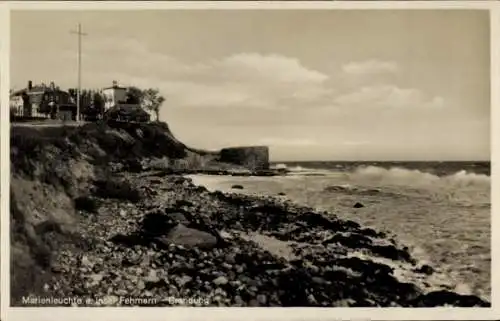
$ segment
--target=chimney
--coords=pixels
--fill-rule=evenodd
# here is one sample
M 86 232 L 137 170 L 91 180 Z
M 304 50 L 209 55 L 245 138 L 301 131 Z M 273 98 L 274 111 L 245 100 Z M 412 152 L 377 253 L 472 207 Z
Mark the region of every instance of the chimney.
M 118 82 L 115 80 L 113 80 L 112 85 L 113 89 L 114 88 L 118 87 Z
M 28 82 L 28 90 L 31 90 L 32 88 L 32 82 L 30 79 Z
M 54 82 L 50 82 L 50 88 L 53 92 L 55 90 L 55 86 Z

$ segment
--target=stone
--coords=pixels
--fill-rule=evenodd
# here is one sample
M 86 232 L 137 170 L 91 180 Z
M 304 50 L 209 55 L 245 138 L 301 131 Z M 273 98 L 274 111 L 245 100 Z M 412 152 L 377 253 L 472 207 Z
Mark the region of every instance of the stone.
M 183 287 L 188 283 L 192 281 L 192 277 L 185 275 L 184 275 L 181 277 L 176 278 L 176 282 L 178 285 L 178 286 L 182 288 Z
M 248 289 L 248 291 L 252 293 L 256 293 L 258 292 L 258 288 L 255 286 L 250 286 Z
M 267 303 L 267 296 L 263 294 L 258 294 L 256 298 L 260 305 L 266 305 Z
M 257 307 L 259 306 L 259 302 L 255 299 L 251 299 L 248 303 L 248 306 L 251 307 Z
M 166 236 L 159 238 L 159 241 L 165 244 L 172 244 L 181 245 L 187 248 L 191 248 L 195 247 L 202 248 L 214 248 L 217 244 L 217 238 L 213 235 L 207 232 L 201 231 L 193 228 L 189 228 L 182 224 L 178 224 L 168 232 Z
M 219 235 L 222 239 L 227 240 L 231 240 L 235 238 L 229 233 L 225 231 L 219 231 Z
M 143 280 L 139 280 L 137 284 L 137 289 L 141 290 L 145 289 L 146 285 L 145 287 L 145 284 Z
M 107 295 L 103 297 L 101 301 L 102 305 L 107 305 L 105 306 L 113 305 L 117 304 L 119 300 L 119 297 L 114 295 Z
M 119 296 L 124 296 L 128 294 L 128 293 L 129 292 L 124 289 L 117 289 L 115 293 Z
M 240 297 L 242 296 L 236 295 L 233 300 L 234 300 L 234 304 L 237 306 L 243 306 L 244 304 L 244 302 L 242 298 Z
M 417 307 L 436 307 L 443 306 L 466 307 L 491 307 L 491 303 L 483 300 L 477 296 L 471 295 L 462 295 L 452 292 L 444 290 L 427 293 L 427 294 L 420 296 L 410 303 L 411 305 Z
M 224 285 L 228 283 L 228 279 L 224 276 L 220 276 L 218 277 L 212 281 L 214 284 L 219 285 Z
M 156 283 L 160 281 L 160 279 L 156 270 L 152 269 L 151 269 L 148 274 L 144 279 L 147 282 Z
M 240 189 L 240 190 L 245 188 L 241 185 L 235 184 L 237 185 L 232 185 L 231 188 L 234 189 Z
M 92 284 L 97 284 L 102 281 L 102 280 L 104 276 L 101 274 L 93 274 L 89 276 L 89 277 L 92 282 Z
M 310 294 L 307 298 L 308 303 L 311 305 L 316 305 L 318 303 L 316 299 L 313 294 Z
M 226 296 L 227 294 L 224 290 L 219 287 L 215 289 L 214 294 L 216 295 L 220 295 L 222 297 Z
M 313 277 L 312 276 L 311 281 L 314 283 L 322 285 L 323 284 L 327 284 L 328 282 L 328 281 L 321 277 L 315 277 L 317 276 Z
M 426 265 L 424 265 L 417 269 L 416 270 L 417 273 L 421 273 L 423 274 L 430 275 L 434 273 L 434 269 L 430 266 L 425 264 Z
M 361 208 L 365 206 L 361 203 L 359 202 L 356 202 L 353 207 L 356 208 Z
M 86 255 L 83 255 L 81 258 L 80 262 L 82 267 L 85 267 L 91 269 L 93 266 L 94 265 Z

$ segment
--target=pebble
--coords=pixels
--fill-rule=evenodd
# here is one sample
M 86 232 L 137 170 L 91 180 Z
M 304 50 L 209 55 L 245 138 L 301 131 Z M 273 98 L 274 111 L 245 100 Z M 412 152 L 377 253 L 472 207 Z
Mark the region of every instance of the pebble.
M 145 284 L 143 280 L 139 280 L 139 282 L 137 284 L 137 289 L 141 290 L 145 289 Z
M 309 294 L 309 296 L 307 298 L 309 304 L 313 305 L 317 304 L 317 301 L 313 294 Z
M 235 305 L 239 306 L 243 306 L 244 304 L 244 302 L 242 298 L 240 297 L 242 296 L 237 295 L 234 297 L 234 301 Z
M 225 256 L 225 261 L 229 264 L 230 264 L 234 265 L 236 262 L 235 258 L 235 254 L 231 253 Z
M 258 294 L 256 298 L 260 305 L 266 305 L 267 303 L 267 296 L 263 294 Z
M 224 290 L 220 288 L 216 288 L 214 292 L 214 294 L 222 296 L 226 296 L 227 294 Z
M 185 275 L 181 277 L 179 277 L 176 279 L 176 283 L 177 283 L 179 287 L 183 287 L 189 282 L 191 282 L 192 278 L 192 277 Z
M 102 274 L 93 274 L 89 276 L 90 280 L 91 278 L 92 284 L 98 284 L 104 277 L 104 275 Z
M 128 294 L 128 291 L 124 289 L 117 289 L 115 293 L 120 296 L 124 296 Z
M 107 295 L 102 298 L 102 304 L 107 306 L 112 305 L 114 305 L 118 303 L 119 301 L 119 297 L 114 295 Z
M 320 277 L 316 277 L 316 276 L 311 278 L 311 281 L 317 284 L 326 284 L 327 282 L 324 278 Z
M 89 268 L 91 269 L 93 267 L 93 263 L 90 260 L 86 255 L 83 255 L 81 259 L 81 263 L 80 261 L 82 267 Z
M 228 279 L 224 276 L 221 276 L 217 277 L 217 278 L 213 280 L 213 283 L 217 285 L 224 285 L 228 283 Z
M 160 279 L 156 270 L 152 269 L 148 272 L 150 273 L 144 278 L 144 281 L 154 283 L 156 283 L 160 281 Z

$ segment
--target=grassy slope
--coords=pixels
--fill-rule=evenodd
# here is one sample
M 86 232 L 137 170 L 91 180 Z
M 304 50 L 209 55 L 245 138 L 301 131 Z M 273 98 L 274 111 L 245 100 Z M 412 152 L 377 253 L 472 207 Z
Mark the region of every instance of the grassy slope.
M 75 213 L 73 200 L 85 193 L 94 180 L 105 179 L 109 175 L 112 164 L 120 163 L 126 165 L 146 157 L 166 157 L 177 160 L 190 156 L 184 145 L 173 138 L 166 124 L 156 124 L 116 124 L 111 127 L 104 124 L 88 124 L 78 128 L 70 127 L 48 127 L 44 128 L 22 127 L 13 127 L 11 136 L 11 220 L 12 264 L 11 269 L 15 270 L 12 286 L 12 295 L 40 291 L 47 276 L 53 250 L 67 240 L 78 245 L 78 235 L 74 235 L 72 228 Z

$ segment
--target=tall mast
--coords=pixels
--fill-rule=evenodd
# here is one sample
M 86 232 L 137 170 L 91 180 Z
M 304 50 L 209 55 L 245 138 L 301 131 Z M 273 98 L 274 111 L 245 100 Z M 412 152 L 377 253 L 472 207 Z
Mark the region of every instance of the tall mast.
M 76 121 L 80 121 L 80 111 L 81 105 L 80 107 L 81 85 L 81 52 L 82 36 L 86 36 L 87 34 L 82 32 L 81 29 L 81 25 L 79 22 L 77 29 L 77 31 L 71 31 L 72 34 L 76 34 L 78 39 L 78 58 L 77 56 L 78 62 L 78 77 L 77 98 L 77 106 Z

